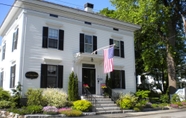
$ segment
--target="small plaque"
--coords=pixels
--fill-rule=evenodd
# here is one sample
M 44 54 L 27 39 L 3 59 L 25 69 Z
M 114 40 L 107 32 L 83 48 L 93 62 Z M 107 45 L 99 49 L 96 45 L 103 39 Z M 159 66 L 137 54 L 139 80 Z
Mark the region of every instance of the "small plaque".
M 38 73 L 33 71 L 28 71 L 30 72 L 26 72 L 25 77 L 30 79 L 34 79 L 38 78 Z

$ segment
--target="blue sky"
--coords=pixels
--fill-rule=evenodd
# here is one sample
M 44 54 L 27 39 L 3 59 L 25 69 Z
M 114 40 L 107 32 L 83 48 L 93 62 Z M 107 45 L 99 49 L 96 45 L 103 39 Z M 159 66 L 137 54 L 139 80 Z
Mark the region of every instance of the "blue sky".
M 113 5 L 112 7 L 110 1 L 108 0 L 47 0 L 45 1 L 53 2 L 59 4 L 60 4 L 71 7 L 80 9 L 84 9 L 84 4 L 88 2 L 94 4 L 94 12 L 98 12 L 98 11 L 103 9 L 104 8 L 108 7 L 110 9 L 114 9 Z M 1 25 L 5 18 L 7 14 L 11 7 L 10 4 L 11 6 L 14 2 L 14 0 L 1 0 L 0 3 L 0 25 Z M 1 43 L 1 39 L 2 39 L 0 35 L 0 45 Z

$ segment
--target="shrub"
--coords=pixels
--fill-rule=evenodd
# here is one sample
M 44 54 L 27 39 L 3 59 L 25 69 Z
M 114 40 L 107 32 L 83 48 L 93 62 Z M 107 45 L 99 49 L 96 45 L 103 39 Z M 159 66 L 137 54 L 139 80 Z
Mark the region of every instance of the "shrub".
M 92 105 L 92 103 L 86 100 L 79 100 L 74 102 L 73 103 L 73 108 L 77 110 L 84 111 L 91 111 Z
M 128 93 L 126 94 L 120 94 L 120 96 L 118 100 L 115 102 L 121 107 L 119 108 L 125 109 L 129 109 L 135 106 L 136 103 L 138 98 L 133 94 Z
M 0 102 L 2 100 L 9 101 L 11 97 L 10 93 L 9 92 L 4 90 L 1 88 L 0 89 Z
M 154 108 L 158 108 L 159 107 L 158 104 L 152 104 L 151 106 Z
M 4 100 L 0 101 L 0 106 L 1 110 L 3 108 L 9 108 L 14 104 L 10 101 L 9 101 Z
M 30 105 L 32 106 L 27 106 L 26 108 L 29 113 L 29 114 L 42 113 L 42 106 L 40 105 Z
M 174 94 L 171 98 L 171 103 L 175 103 L 180 102 L 180 99 L 178 95 L 176 94 Z
M 133 110 L 137 112 L 141 111 L 141 109 L 137 107 L 134 107 Z
M 15 102 L 16 106 L 19 107 L 21 106 L 20 99 L 21 101 L 21 86 L 22 86 L 19 81 L 18 84 L 15 89 L 11 89 L 12 91 L 12 95 L 14 96 L 11 97 L 11 101 L 14 102 Z
M 72 110 L 72 108 L 61 108 L 57 110 L 59 111 L 57 112 L 61 112 L 67 110 Z
M 160 96 L 160 99 L 162 103 L 168 103 L 169 101 L 169 95 L 168 94 L 164 94 Z
M 24 115 L 29 114 L 28 110 L 24 107 L 20 109 L 13 108 L 15 109 L 8 109 L 9 113 L 10 112 L 16 113 L 20 115 Z
M 139 90 L 134 94 L 140 99 L 147 99 L 150 92 L 149 90 Z
M 43 106 L 47 105 L 46 102 L 46 101 L 42 96 L 42 90 L 40 89 L 28 89 L 28 90 L 26 94 L 28 100 L 27 101 L 27 105 L 32 105 L 30 106 L 35 105 L 39 105 Z
M 179 106 L 176 104 L 170 104 L 170 107 L 174 108 L 178 108 Z
M 43 96 L 46 101 L 47 101 L 47 105 L 52 106 L 59 107 L 57 108 L 65 106 L 67 102 L 67 95 L 62 89 L 52 88 L 46 88 L 48 89 L 44 89 L 43 92 Z
M 78 110 L 66 110 L 62 111 L 59 113 L 64 114 L 69 117 L 77 117 L 82 115 L 82 112 Z
M 58 109 L 54 106 L 47 106 L 43 108 L 43 112 L 46 114 L 55 115 L 53 114 L 58 114 Z

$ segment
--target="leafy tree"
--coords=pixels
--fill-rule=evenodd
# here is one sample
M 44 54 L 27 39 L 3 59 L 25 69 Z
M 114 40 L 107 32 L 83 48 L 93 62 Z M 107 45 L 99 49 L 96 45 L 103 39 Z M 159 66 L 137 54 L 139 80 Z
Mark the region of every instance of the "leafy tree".
M 181 63 L 185 63 L 183 58 L 185 51 L 185 47 L 184 43 L 185 39 L 183 36 L 183 30 L 182 21 L 180 13 L 186 13 L 186 12 L 183 12 L 185 8 L 186 4 L 178 0 L 110 0 L 112 4 L 116 9 L 115 11 L 107 9 L 100 10 L 100 14 L 123 21 L 140 25 L 141 29 L 135 32 L 135 44 L 136 66 L 136 74 L 140 74 L 144 72 L 150 72 L 154 75 L 158 70 L 162 70 L 163 79 L 167 76 L 170 90 L 170 94 L 173 94 L 176 90 L 176 65 Z

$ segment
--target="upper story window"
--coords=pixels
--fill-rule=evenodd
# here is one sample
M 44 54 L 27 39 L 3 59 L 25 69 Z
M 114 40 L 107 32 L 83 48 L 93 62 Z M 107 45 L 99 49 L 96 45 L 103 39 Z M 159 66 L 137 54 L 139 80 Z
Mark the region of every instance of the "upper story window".
M 45 48 L 52 48 L 56 49 L 63 50 L 64 40 L 64 31 L 59 29 L 50 28 L 46 27 L 43 27 L 43 40 L 42 47 Z
M 19 29 L 18 28 L 14 31 L 13 35 L 12 46 L 12 50 L 13 52 L 16 48 L 17 49 L 18 35 Z
M 84 34 L 80 33 L 80 52 L 92 53 L 93 51 L 97 50 L 97 37 L 95 36 Z M 97 55 L 97 52 L 96 53 Z
M 59 37 L 59 30 L 55 29 L 49 28 L 48 39 L 48 47 L 53 48 L 58 48 L 58 45 L 59 41 L 58 43 Z
M 121 41 L 110 39 L 110 45 L 115 44 L 114 49 L 114 56 L 116 56 L 124 58 L 124 43 L 125 42 Z
M 91 53 L 93 52 L 93 37 L 89 35 L 84 35 L 84 40 L 85 38 L 84 43 L 84 52 Z
M 6 59 L 5 58 L 6 47 L 6 43 L 4 43 L 4 45 L 2 47 L 2 60 Z

